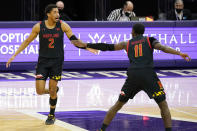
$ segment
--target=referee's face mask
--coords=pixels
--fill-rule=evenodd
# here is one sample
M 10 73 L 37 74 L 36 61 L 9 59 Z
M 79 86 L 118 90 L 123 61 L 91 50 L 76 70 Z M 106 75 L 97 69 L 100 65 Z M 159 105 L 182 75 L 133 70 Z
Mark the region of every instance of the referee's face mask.
M 131 12 L 130 11 L 126 11 L 125 14 L 128 18 L 131 14 Z
M 59 9 L 59 14 L 62 14 L 64 12 L 63 9 Z

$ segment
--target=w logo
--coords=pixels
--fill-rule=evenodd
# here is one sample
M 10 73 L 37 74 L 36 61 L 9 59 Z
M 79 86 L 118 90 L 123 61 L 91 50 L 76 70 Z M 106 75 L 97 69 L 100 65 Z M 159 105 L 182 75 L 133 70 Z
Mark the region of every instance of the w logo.
M 100 36 L 99 36 L 97 32 L 94 36 L 90 34 L 88 34 L 89 38 L 93 41 L 91 43 L 101 43 L 102 40 L 105 36 L 105 34 L 104 34 Z M 107 41 L 103 42 L 106 43 L 106 42 Z M 90 43 L 89 41 L 87 42 Z
M 89 43 L 101 43 L 103 38 L 105 37 L 105 34 L 101 35 L 101 38 L 97 32 L 93 37 L 91 34 L 88 34 L 89 38 L 93 41 L 92 42 L 86 41 Z M 97 53 L 100 54 L 100 51 Z M 106 42 L 107 41 L 103 42 L 106 43 Z

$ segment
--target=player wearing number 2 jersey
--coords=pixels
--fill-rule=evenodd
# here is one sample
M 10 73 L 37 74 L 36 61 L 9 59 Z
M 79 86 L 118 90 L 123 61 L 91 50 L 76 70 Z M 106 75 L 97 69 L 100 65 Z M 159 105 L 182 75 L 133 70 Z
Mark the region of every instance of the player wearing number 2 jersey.
M 49 105 L 50 103 L 50 112 L 46 121 L 45 124 L 49 125 L 54 124 L 55 120 L 55 116 L 54 114 L 57 101 L 57 93 L 58 89 L 57 84 L 61 79 L 62 68 L 64 59 L 64 46 L 63 42 L 64 38 L 64 33 L 66 33 L 67 37 L 70 39 L 71 43 L 75 42 L 75 44 L 79 43 L 80 39 L 79 41 L 72 32 L 72 31 L 68 24 L 64 23 L 59 20 L 59 14 L 57 6 L 53 4 L 49 4 L 45 9 L 45 12 L 48 18 L 44 21 L 40 22 L 35 25 L 34 26 L 30 35 L 20 46 L 19 48 L 14 55 L 10 58 L 6 64 L 7 69 L 10 65 L 10 64 L 21 51 L 23 51 L 39 34 L 39 44 L 40 44 L 38 61 L 36 69 L 36 90 L 37 94 L 41 95 L 44 94 L 50 94 Z M 49 83 L 49 90 L 45 88 L 46 80 L 48 77 L 50 78 Z M 95 53 L 94 50 L 88 50 L 90 51 L 94 53 Z
M 138 23 L 133 26 L 132 33 L 133 38 L 127 42 L 121 42 L 117 44 L 111 44 L 99 43 L 93 44 L 89 43 L 89 44 L 84 43 L 76 44 L 79 48 L 89 48 L 96 49 L 104 51 L 108 51 L 121 50 L 123 49 L 127 51 L 128 57 L 130 61 L 130 65 L 127 72 L 127 76 L 128 76 L 121 90 L 118 101 L 116 102 L 114 106 L 111 107 L 106 116 L 103 122 L 102 128 L 98 130 L 101 131 L 105 131 L 108 125 L 109 125 L 113 118 L 116 114 L 128 100 L 133 98 L 138 92 L 142 90 L 146 92 L 150 98 L 153 98 L 159 106 L 166 131 L 171 131 L 171 117 L 169 109 L 166 100 L 164 89 L 161 83 L 154 70 L 153 69 L 153 50 L 156 49 L 161 50 L 166 53 L 170 53 L 172 54 L 179 55 L 186 60 L 189 61 L 190 59 L 188 55 L 177 51 L 169 47 L 161 45 L 159 41 L 152 37 L 145 37 L 143 36 L 145 29 L 144 25 Z

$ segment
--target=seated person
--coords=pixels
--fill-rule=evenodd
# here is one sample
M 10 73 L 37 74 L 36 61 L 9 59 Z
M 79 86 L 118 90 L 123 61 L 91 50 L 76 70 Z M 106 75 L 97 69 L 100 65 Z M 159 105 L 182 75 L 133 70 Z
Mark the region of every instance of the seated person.
M 109 21 L 131 21 L 131 17 L 135 17 L 136 16 L 134 12 L 133 11 L 133 3 L 130 1 L 126 1 L 124 4 L 123 8 L 113 10 L 110 14 L 107 19 Z
M 60 17 L 60 19 L 66 21 L 71 21 L 70 17 L 66 14 L 64 12 L 64 3 L 61 1 L 57 1 L 56 4 L 57 8 L 58 6 Z
M 184 9 L 184 4 L 182 0 L 176 0 L 174 5 L 175 9 L 172 10 L 167 13 L 167 20 L 191 20 L 192 18 L 192 16 L 190 10 L 186 9 Z

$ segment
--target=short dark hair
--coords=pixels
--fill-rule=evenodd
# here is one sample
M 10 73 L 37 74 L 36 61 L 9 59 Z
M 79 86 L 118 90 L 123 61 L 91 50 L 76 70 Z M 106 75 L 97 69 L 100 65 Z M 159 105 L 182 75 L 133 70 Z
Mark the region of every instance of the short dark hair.
M 46 16 L 48 12 L 49 14 L 51 12 L 53 8 L 59 8 L 54 4 L 50 4 L 46 6 L 45 11 Z
M 141 35 L 144 34 L 145 28 L 145 26 L 143 24 L 139 23 L 135 24 L 134 24 L 132 28 L 134 30 L 135 34 Z

